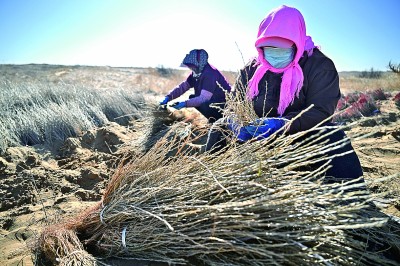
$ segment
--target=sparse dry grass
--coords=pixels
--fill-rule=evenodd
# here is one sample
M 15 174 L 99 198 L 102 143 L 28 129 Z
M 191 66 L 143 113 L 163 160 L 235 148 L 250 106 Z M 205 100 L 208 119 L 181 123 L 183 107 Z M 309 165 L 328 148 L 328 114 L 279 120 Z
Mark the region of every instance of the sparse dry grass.
M 0 83 L 0 132 L 0 154 L 4 152 L 9 146 L 44 144 L 54 148 L 62 143 L 66 138 L 78 136 L 82 132 L 105 124 L 111 121 L 121 124 L 126 124 L 133 118 L 137 119 L 143 117 L 146 108 L 143 95 L 135 91 L 118 88 L 108 90 L 102 89 L 96 89 L 82 85 L 61 83 L 52 85 L 45 82 L 25 82 L 13 83 L 1 78 Z
M 388 72 L 383 74 L 381 78 L 373 79 L 375 78 L 361 78 L 356 76 L 356 74 L 348 75 L 343 74 L 339 73 L 340 81 L 340 86 L 342 93 L 346 94 L 348 93 L 357 91 L 362 92 L 369 90 L 383 89 L 385 92 L 400 91 L 400 75 L 390 72 Z

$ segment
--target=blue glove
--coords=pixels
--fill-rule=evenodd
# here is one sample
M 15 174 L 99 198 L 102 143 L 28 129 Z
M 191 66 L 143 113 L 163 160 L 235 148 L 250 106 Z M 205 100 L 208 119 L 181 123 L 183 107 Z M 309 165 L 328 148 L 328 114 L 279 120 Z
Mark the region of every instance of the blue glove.
M 186 103 L 184 102 L 179 102 L 171 106 L 173 107 L 177 110 L 179 110 L 186 107 Z
M 285 125 L 287 120 L 282 118 L 265 118 L 263 119 L 257 119 L 256 121 L 245 127 L 248 133 L 259 140 L 260 139 L 267 138 Z
M 227 124 L 228 129 L 232 131 L 235 135 L 239 141 L 244 142 L 251 139 L 252 137 L 252 135 L 244 128 L 246 127 L 241 127 L 238 125 L 232 122 L 228 122 L 228 126 Z
M 164 96 L 166 97 L 161 101 L 160 101 L 159 105 L 164 105 L 168 103 L 169 101 L 169 97 L 168 96 Z

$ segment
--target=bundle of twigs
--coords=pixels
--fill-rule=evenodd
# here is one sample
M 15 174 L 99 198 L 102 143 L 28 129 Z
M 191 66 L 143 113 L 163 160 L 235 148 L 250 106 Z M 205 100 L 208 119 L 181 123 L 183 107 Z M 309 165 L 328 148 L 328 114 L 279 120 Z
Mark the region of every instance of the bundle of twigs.
M 232 122 L 240 126 L 246 125 L 250 122 L 254 122 L 258 117 L 254 110 L 252 100 L 249 99 L 246 94 L 247 90 L 247 85 L 243 84 L 243 80 L 237 79 L 234 90 L 232 93 L 225 92 L 226 102 L 226 109 L 222 110 L 224 117 L 229 119 Z
M 76 231 L 84 246 L 105 257 L 117 256 L 179 264 L 234 265 L 350 265 L 355 264 L 390 265 L 395 264 L 379 254 L 378 250 L 400 243 L 400 237 L 392 230 L 398 230 L 399 226 L 386 229 L 387 218 L 370 205 L 373 198 L 357 180 L 339 184 L 324 182 L 324 174 L 329 165 L 328 151 L 340 148 L 347 143 L 346 139 L 330 145 L 320 140 L 333 132 L 313 128 L 321 133 L 305 137 L 309 131 L 291 135 L 276 133 L 264 140 L 236 145 L 233 141 L 222 151 L 215 153 L 195 153 L 186 147 L 191 137 L 181 138 L 173 133 L 162 138 L 144 155 L 120 166 L 110 181 L 104 193 L 101 204 L 69 222 L 67 227 Z M 70 241 L 64 238 L 59 241 Z
M 76 233 L 73 229 L 68 229 L 66 225 L 62 226 L 57 225 L 45 229 L 47 230 L 41 234 L 36 243 L 36 249 L 40 250 L 42 254 L 36 258 L 36 265 L 49 265 L 74 266 L 72 265 L 91 266 L 96 265 L 96 259 L 85 250 Z
M 89 213 L 83 220 L 81 216 L 76 227 L 87 246 L 95 247 L 104 256 L 120 256 L 179 264 L 192 263 L 203 263 L 211 265 L 231 265 L 340 264 L 344 265 L 373 263 L 391 265 L 389 261 L 374 251 L 367 250 L 367 241 L 378 243 L 383 241 L 396 243 L 398 236 L 389 233 L 382 238 L 377 228 L 385 225 L 387 218 L 377 215 L 378 211 L 368 206 L 372 198 L 360 183 L 354 182 L 339 184 L 327 184 L 323 182 L 322 176 L 329 163 L 311 171 L 303 170 L 304 166 L 321 161 L 328 150 L 340 147 L 346 140 L 331 147 L 309 139 L 305 142 L 294 142 L 298 135 L 287 136 L 283 135 L 276 138 L 230 147 L 223 153 L 190 155 L 189 151 L 179 153 L 174 157 L 168 157 L 168 151 L 180 147 L 181 143 L 162 140 L 145 155 L 120 168 L 112 178 L 104 195 L 101 208 Z M 312 138 L 322 137 L 318 134 Z
M 148 115 L 147 119 L 135 124 L 135 129 L 142 133 L 141 139 L 135 140 L 142 152 L 146 152 L 154 146 L 159 140 L 165 136 L 170 140 L 177 136 L 182 139 L 186 139 L 189 137 L 192 142 L 203 137 L 203 136 L 207 134 L 207 128 L 196 124 L 186 122 L 184 118 L 174 115 L 174 110 L 169 107 L 161 107 L 157 104 L 150 102 L 148 110 Z M 172 129 L 170 127 L 174 125 Z

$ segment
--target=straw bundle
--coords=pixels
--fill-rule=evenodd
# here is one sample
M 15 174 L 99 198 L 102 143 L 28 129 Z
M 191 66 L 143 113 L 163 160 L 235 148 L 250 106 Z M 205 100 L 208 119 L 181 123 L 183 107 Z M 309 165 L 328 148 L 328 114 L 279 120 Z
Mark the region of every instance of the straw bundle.
M 177 264 L 205 265 L 350 265 L 354 264 L 391 265 L 396 264 L 380 255 L 377 251 L 400 242 L 399 236 L 394 233 L 400 226 L 387 227 L 387 218 L 369 205 L 373 198 L 358 181 L 329 184 L 324 182 L 323 176 L 329 165 L 327 152 L 346 145 L 347 139 L 328 145 L 320 140 L 327 134 L 324 128 L 319 128 L 320 133 L 304 139 L 307 132 L 290 135 L 276 133 L 264 140 L 237 145 L 233 141 L 222 151 L 215 153 L 196 153 L 188 145 L 193 135 L 189 133 L 183 138 L 177 132 L 181 124 L 175 124 L 148 152 L 128 163 L 123 162 L 111 179 L 100 203 L 63 226 L 78 233 L 81 243 L 76 243 L 75 238 L 55 235 L 59 242 L 47 242 L 48 246 L 41 245 L 47 258 L 68 257 L 71 252 L 56 253 L 59 246 L 67 246 L 82 251 L 82 245 L 103 257 L 124 257 Z M 253 119 L 250 106 L 243 108 L 239 103 L 226 109 L 225 117 L 235 117 L 239 123 L 245 124 Z M 367 242 L 375 243 L 373 248 Z M 71 265 L 78 265 L 73 259 Z M 42 238 L 48 234 L 46 229 Z M 242 97 L 237 93 L 234 97 Z
M 174 157 L 168 157 L 169 151 L 181 147 L 181 143 L 162 140 L 145 155 L 120 168 L 113 177 L 104 195 L 101 207 L 88 215 L 77 229 L 83 237 L 85 245 L 94 248 L 104 256 L 119 256 L 178 264 L 241 265 L 290 265 L 331 264 L 344 265 L 373 263 L 391 265 L 389 261 L 373 251 L 366 251 L 367 240 L 378 243 L 382 240 L 377 227 L 384 226 L 388 219 L 383 216 L 377 216 L 377 210 L 368 207 L 371 197 L 357 182 L 341 184 L 326 184 L 321 177 L 328 167 L 327 163 L 312 171 L 298 169 L 319 161 L 328 150 L 340 147 L 346 140 L 331 147 L 309 139 L 305 142 L 294 142 L 300 135 L 292 135 L 235 146 L 229 146 L 224 153 L 190 155 L 190 151 L 180 152 Z M 398 237 L 391 235 L 384 241 L 398 241 Z
M 225 92 L 226 102 L 226 108 L 222 110 L 223 116 L 229 119 L 234 123 L 240 126 L 244 126 L 251 122 L 255 121 L 258 117 L 254 110 L 253 106 L 253 102 L 246 96 L 247 87 L 239 77 L 235 83 L 235 87 L 233 93 Z M 248 81 L 248 78 L 246 78 L 246 85 Z M 218 84 L 221 88 L 223 87 Z
M 150 102 L 148 110 L 148 115 L 147 119 L 135 124 L 135 129 L 143 134 L 142 135 L 139 141 L 135 140 L 140 145 L 138 145 L 142 152 L 145 152 L 152 148 L 160 139 L 167 135 L 169 139 L 173 139 L 174 137 L 178 137 L 182 139 L 186 139 L 190 135 L 195 138 L 200 139 L 207 133 L 207 129 L 197 121 L 191 121 L 192 123 L 185 121 L 187 118 L 174 115 L 170 107 L 162 108 L 158 105 L 152 104 Z M 171 127 L 174 123 L 175 125 L 171 131 Z
M 46 229 L 45 233 L 42 233 L 37 241 L 35 249 L 43 253 L 37 262 L 40 265 L 53 265 L 70 266 L 74 265 L 89 266 L 96 265 L 96 261 L 93 256 L 88 253 L 84 248 L 75 231 L 62 226 L 53 226 Z

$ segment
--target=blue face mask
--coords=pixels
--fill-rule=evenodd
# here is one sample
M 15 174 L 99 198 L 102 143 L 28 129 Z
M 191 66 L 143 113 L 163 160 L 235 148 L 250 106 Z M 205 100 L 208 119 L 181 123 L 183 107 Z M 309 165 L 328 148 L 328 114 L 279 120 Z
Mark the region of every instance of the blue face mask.
M 275 68 L 283 68 L 290 64 L 293 61 L 295 49 L 293 47 L 289 48 L 285 48 L 267 47 L 263 47 L 264 55 L 265 60 Z

